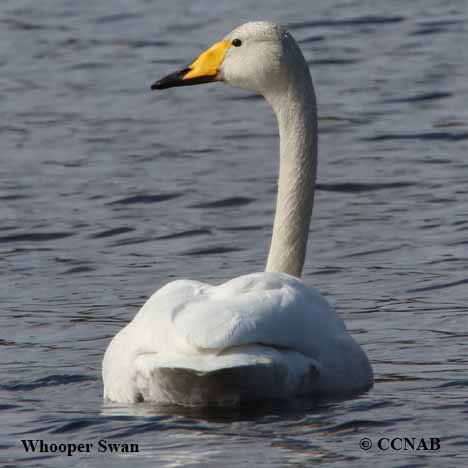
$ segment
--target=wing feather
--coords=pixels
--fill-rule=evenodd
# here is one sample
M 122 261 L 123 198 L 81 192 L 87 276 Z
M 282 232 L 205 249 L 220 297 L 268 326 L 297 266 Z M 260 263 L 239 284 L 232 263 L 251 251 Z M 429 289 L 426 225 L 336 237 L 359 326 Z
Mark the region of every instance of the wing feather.
M 342 323 L 336 317 L 333 309 L 317 291 L 305 287 L 296 279 L 285 275 L 282 282 L 276 281 L 273 285 L 265 281 L 266 272 L 259 275 L 249 275 L 236 279 L 235 283 L 230 282 L 207 291 L 203 296 L 187 302 L 175 315 L 173 321 L 174 331 L 178 343 L 203 350 L 222 350 L 233 347 L 258 343 L 276 347 L 286 348 L 305 353 L 311 356 L 317 355 L 326 336 L 333 336 Z M 275 273 L 275 281 L 280 276 Z

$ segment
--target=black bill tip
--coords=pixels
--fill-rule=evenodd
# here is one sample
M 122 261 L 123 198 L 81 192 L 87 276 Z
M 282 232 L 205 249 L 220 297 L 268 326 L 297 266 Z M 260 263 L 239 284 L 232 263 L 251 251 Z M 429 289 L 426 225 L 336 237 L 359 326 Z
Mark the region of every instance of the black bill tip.
M 151 85 L 151 90 L 161 90 L 173 87 L 180 86 L 184 86 L 185 84 L 183 78 L 190 70 L 190 68 L 185 68 L 175 72 L 162 78 Z
M 151 90 L 162 90 L 174 87 L 188 86 L 193 85 L 214 82 L 212 81 L 217 81 L 217 75 L 203 76 L 198 77 L 194 78 L 184 79 L 184 76 L 192 69 L 188 68 L 183 69 L 178 71 L 164 77 L 151 85 Z

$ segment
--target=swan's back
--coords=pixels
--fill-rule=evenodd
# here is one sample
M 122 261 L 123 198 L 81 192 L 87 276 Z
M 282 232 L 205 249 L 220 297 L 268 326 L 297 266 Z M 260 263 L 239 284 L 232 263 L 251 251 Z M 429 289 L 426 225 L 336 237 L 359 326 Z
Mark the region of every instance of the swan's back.
M 350 336 L 330 305 L 315 289 L 309 288 L 296 278 L 280 273 L 257 273 L 240 277 L 218 286 L 211 286 L 200 282 L 181 280 L 170 283 L 154 294 L 142 308 L 132 322 L 115 337 L 105 354 L 103 371 L 106 397 L 111 400 L 132 402 L 142 400 L 190 405 L 221 405 L 259 399 L 284 398 L 301 395 L 342 394 L 358 392 L 368 388 L 372 382 L 369 363 L 361 349 Z M 366 374 L 370 376 L 365 382 L 362 377 Z

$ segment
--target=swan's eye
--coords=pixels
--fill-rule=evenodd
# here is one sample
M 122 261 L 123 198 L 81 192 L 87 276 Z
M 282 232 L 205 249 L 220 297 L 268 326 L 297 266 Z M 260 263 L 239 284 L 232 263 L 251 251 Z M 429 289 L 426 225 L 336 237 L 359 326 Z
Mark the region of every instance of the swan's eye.
M 242 41 L 241 40 L 236 38 L 232 41 L 232 45 L 235 47 L 238 47 L 242 45 Z

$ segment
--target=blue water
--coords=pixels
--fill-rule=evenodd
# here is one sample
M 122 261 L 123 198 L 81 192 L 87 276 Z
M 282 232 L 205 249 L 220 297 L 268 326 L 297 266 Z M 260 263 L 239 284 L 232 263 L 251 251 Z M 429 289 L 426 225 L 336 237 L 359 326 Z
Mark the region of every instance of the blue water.
M 230 2 L 71 1 L 3 0 L 0 4 L 0 232 L 1 458 L 3 467 L 182 467 L 434 467 L 467 466 L 468 312 L 468 9 L 465 0 L 365 1 L 351 0 Z M 112 336 L 131 319 L 146 298 L 169 280 L 182 277 L 218 283 L 243 273 L 262 270 L 267 253 L 274 206 L 277 153 L 276 120 L 267 105 L 255 96 L 217 84 L 150 93 L 150 83 L 186 63 L 236 25 L 250 19 L 271 19 L 286 25 L 300 43 L 312 71 L 319 102 L 320 146 L 318 188 L 303 281 L 335 299 L 338 311 L 373 363 L 376 385 L 369 393 L 344 401 L 297 402 L 234 412 L 199 411 L 142 404 L 131 407 L 103 404 L 100 372 L 103 353 Z M 25 453 L 21 439 L 40 439 L 47 443 L 94 443 L 91 452 L 72 455 Z M 395 437 L 440 438 L 439 451 L 378 450 L 378 439 Z M 97 451 L 100 440 L 139 444 L 139 453 L 119 454 Z M 366 452 L 358 446 L 362 437 L 370 438 L 374 446 Z

